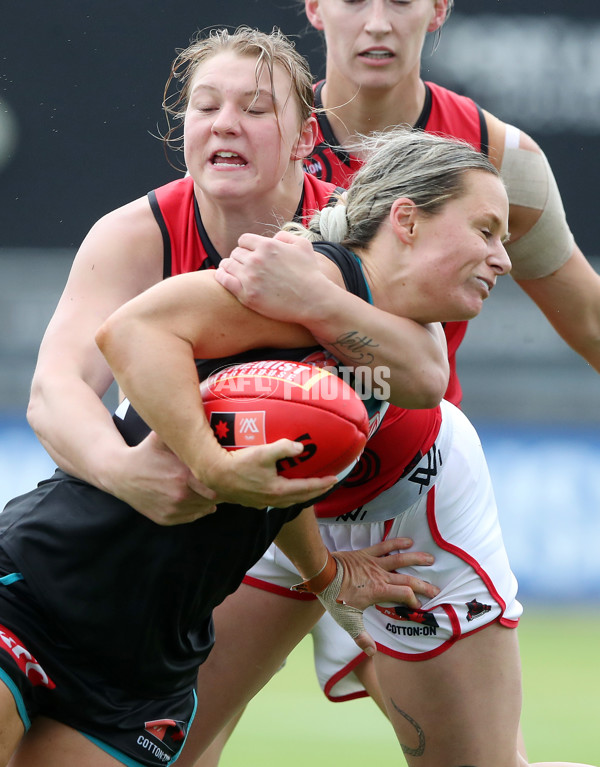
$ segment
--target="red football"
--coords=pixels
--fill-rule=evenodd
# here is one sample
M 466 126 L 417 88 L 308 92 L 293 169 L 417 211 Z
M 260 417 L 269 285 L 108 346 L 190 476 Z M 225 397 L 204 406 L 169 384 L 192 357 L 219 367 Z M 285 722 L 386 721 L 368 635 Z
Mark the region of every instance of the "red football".
M 335 374 L 310 364 L 283 360 L 268 360 L 230 366 L 212 375 L 200 384 L 202 397 L 210 424 L 220 444 L 228 450 L 270 443 L 284 437 L 305 444 L 302 455 L 280 461 L 279 473 L 289 478 L 344 475 L 360 455 L 368 438 L 369 422 L 365 406 L 354 390 Z

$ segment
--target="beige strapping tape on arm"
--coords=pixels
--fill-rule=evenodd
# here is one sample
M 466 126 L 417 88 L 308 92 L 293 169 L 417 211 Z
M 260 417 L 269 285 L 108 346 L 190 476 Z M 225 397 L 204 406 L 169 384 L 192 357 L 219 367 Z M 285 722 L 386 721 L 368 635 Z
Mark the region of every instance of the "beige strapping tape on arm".
M 571 257 L 574 239 L 568 226 L 558 187 L 549 164 L 544 154 L 519 148 L 518 143 L 519 130 L 507 124 L 505 148 L 500 171 L 507 190 L 510 204 L 539 210 L 543 212 L 533 227 L 515 243 L 508 242 L 507 251 L 513 265 L 511 276 L 516 279 L 535 279 L 546 276 L 557 270 Z

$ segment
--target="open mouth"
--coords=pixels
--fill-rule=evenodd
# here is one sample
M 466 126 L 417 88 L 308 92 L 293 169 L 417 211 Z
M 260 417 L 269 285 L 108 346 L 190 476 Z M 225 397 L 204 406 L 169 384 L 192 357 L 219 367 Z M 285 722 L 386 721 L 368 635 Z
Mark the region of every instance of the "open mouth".
M 211 161 L 213 165 L 232 167 L 242 167 L 247 164 L 246 160 L 240 155 L 234 152 L 221 150 L 212 154 Z
M 388 50 L 376 49 L 360 52 L 360 57 L 369 59 L 374 60 L 381 60 L 390 59 L 394 58 L 394 54 Z
M 483 278 L 479 277 L 476 277 L 477 281 L 484 286 L 484 287 L 488 293 L 491 291 L 494 286 L 493 283 Z

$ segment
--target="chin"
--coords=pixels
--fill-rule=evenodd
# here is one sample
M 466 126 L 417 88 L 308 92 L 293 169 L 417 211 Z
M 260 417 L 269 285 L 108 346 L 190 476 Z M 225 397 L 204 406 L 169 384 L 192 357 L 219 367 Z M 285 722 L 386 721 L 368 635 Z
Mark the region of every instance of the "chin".
M 470 307 L 467 311 L 466 309 L 462 319 L 471 320 L 479 315 L 483 307 L 483 303 L 481 303 L 475 307 Z
M 475 306 L 474 305 L 464 306 L 461 310 L 447 313 L 445 321 L 448 322 L 454 322 L 467 321 L 475 318 L 480 314 L 482 307 L 482 303 Z

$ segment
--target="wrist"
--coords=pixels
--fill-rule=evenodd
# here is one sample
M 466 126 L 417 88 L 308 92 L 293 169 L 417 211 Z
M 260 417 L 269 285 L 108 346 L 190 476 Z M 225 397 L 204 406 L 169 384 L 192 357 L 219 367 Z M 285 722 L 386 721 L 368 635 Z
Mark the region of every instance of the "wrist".
M 337 561 L 330 551 L 328 551 L 326 561 L 319 571 L 309 578 L 298 584 L 291 587 L 291 590 L 318 595 L 325 590 L 335 578 L 337 571 Z
M 304 301 L 297 315 L 296 322 L 314 334 L 326 334 L 336 315 L 338 297 L 335 292 L 337 288 L 340 294 L 346 295 L 346 291 L 336 285 L 324 275 L 319 272 L 311 283 L 309 293 L 310 301 Z

